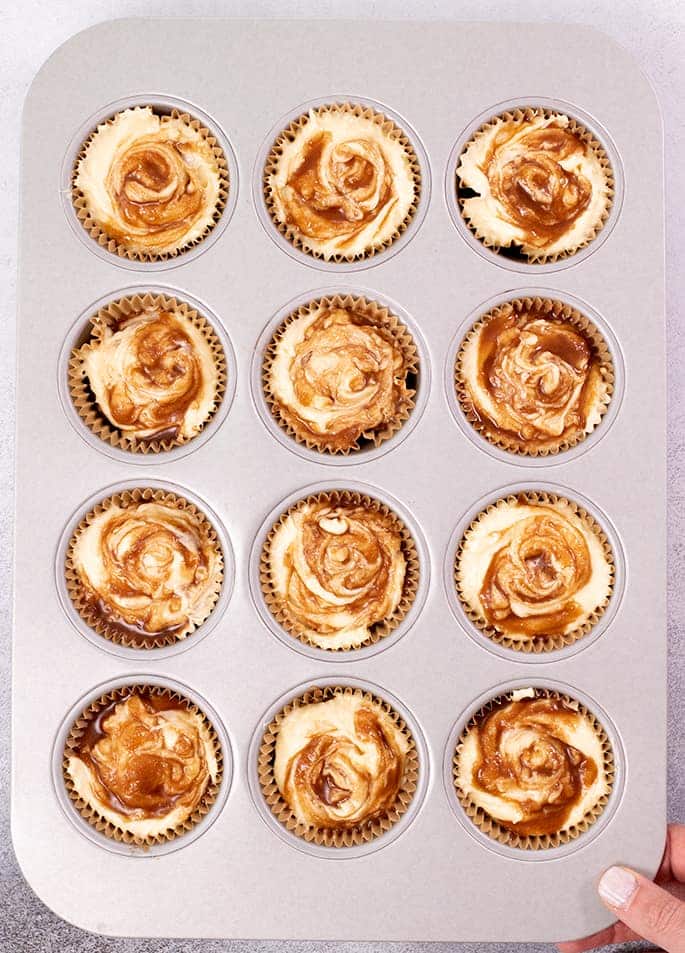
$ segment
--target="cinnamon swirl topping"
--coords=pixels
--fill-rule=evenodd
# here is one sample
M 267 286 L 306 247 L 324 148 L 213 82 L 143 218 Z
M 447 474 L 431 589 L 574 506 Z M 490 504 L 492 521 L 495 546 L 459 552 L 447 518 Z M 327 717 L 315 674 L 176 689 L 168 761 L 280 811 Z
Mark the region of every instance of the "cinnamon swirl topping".
M 270 588 L 268 599 L 277 618 L 282 617 L 287 627 L 319 647 L 330 649 L 355 647 L 364 643 L 379 624 L 391 621 L 403 597 L 407 565 L 403 549 L 403 541 L 398 518 L 371 504 L 324 498 L 309 499 L 295 506 L 276 527 L 264 551 Z
M 161 439 L 179 441 L 187 440 L 199 432 L 216 407 L 218 372 L 211 348 L 205 336 L 189 319 L 180 313 L 152 306 L 124 316 L 99 328 L 98 337 L 79 350 L 83 371 L 100 410 L 113 427 L 128 438 L 141 441 Z
M 277 141 L 267 164 L 265 179 L 268 206 L 277 224 L 305 249 L 326 259 L 337 257 L 351 259 L 379 249 L 392 240 L 411 215 L 418 195 L 418 178 L 414 153 L 402 132 L 382 116 L 362 107 L 328 106 L 312 110 L 295 122 Z
M 519 245 L 524 254 L 534 258 L 570 253 L 593 237 L 605 218 L 611 199 L 611 175 L 604 151 L 576 122 L 561 114 L 548 114 L 542 110 L 528 109 L 499 117 L 478 132 L 462 155 L 457 173 L 462 189 L 472 190 L 462 201 L 463 212 L 478 235 L 495 246 Z
M 361 301 L 356 305 L 338 306 L 324 302 L 310 311 L 301 313 L 279 333 L 272 348 L 273 357 L 265 375 L 265 385 L 275 413 L 304 441 L 331 452 L 344 452 L 358 448 L 360 439 L 377 441 L 407 414 L 415 394 L 406 380 L 415 367 L 413 354 L 407 354 L 399 333 L 375 320 L 367 303 Z
M 576 825 L 594 809 L 609 790 L 602 742 L 590 716 L 563 698 L 546 696 L 531 689 L 517 692 L 488 706 L 482 711 L 457 748 L 455 781 L 463 797 L 483 810 L 502 827 L 517 834 L 539 836 L 559 833 Z
M 218 779 L 219 773 L 214 743 L 202 716 L 182 699 L 136 687 L 122 700 L 114 700 L 89 719 L 78 740 L 67 748 L 67 775 L 79 797 L 116 827 L 140 837 L 154 836 L 182 824 L 195 812 L 210 784 Z
M 387 713 L 375 701 L 356 695 L 337 695 L 326 701 L 294 708 L 281 720 L 275 751 L 274 776 L 282 796 L 298 820 L 310 827 L 322 829 L 355 829 L 389 811 L 396 800 L 402 781 L 408 740 Z
M 161 637 L 183 638 L 206 619 L 216 601 L 222 575 L 222 558 L 217 542 L 210 536 L 208 527 L 197 513 L 164 500 L 111 502 L 86 517 L 85 525 L 77 531 L 71 546 L 71 561 L 79 583 L 71 596 L 88 622 L 109 636 L 120 635 L 139 646 L 152 645 Z
M 606 606 L 612 585 L 612 570 L 603 541 L 595 524 L 581 518 L 568 501 L 559 498 L 549 502 L 531 502 L 523 495 L 502 500 L 481 515 L 466 533 L 457 559 L 456 578 L 461 599 L 486 625 L 515 642 L 539 638 L 548 639 L 579 629 Z
M 457 385 L 463 384 L 462 404 L 479 429 L 495 442 L 499 441 L 521 452 L 553 451 L 563 445 L 576 442 L 595 428 L 606 410 L 611 394 L 609 352 L 600 353 L 595 337 L 583 329 L 582 316 L 558 303 L 541 299 L 517 299 L 495 309 L 479 324 L 462 345 L 457 368 Z
M 159 116 L 149 107 L 135 107 L 119 113 L 111 120 L 99 126 L 88 142 L 77 164 L 74 185 L 83 195 L 88 213 L 97 227 L 120 247 L 129 252 L 153 256 L 174 253 L 195 242 L 213 225 L 225 185 L 215 149 L 197 126 L 179 116 Z

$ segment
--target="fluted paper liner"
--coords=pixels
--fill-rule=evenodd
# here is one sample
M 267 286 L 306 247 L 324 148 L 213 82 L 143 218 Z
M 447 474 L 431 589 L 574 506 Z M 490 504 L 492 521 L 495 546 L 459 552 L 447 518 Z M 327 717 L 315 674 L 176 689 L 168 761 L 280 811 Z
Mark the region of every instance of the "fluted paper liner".
M 283 236 L 296 248 L 315 258 L 338 263 L 367 260 L 389 247 L 409 226 L 417 211 L 421 192 L 421 171 L 418 158 L 408 135 L 388 117 L 368 106 L 349 103 L 333 103 L 313 108 L 295 119 L 278 135 L 266 159 L 263 175 L 263 188 L 266 207 L 274 225 Z M 383 241 L 375 244 L 361 252 L 347 255 L 340 253 L 334 254 L 327 258 L 321 252 L 310 247 L 307 238 L 296 229 L 286 223 L 279 221 L 275 207 L 269 177 L 277 172 L 284 145 L 294 140 L 295 136 L 307 123 L 311 111 L 315 114 L 345 112 L 372 121 L 379 126 L 388 137 L 399 142 L 403 147 L 410 165 L 414 186 L 414 199 L 403 221 L 396 231 Z
M 115 841 L 146 849 L 153 845 L 173 840 L 188 832 L 207 815 L 216 800 L 221 784 L 223 773 L 223 750 L 213 725 L 200 707 L 179 692 L 161 686 L 140 684 L 120 687 L 104 694 L 89 704 L 81 713 L 72 726 L 66 740 L 62 766 L 65 788 L 72 803 L 80 815 L 101 834 Z M 206 789 L 200 801 L 191 815 L 179 825 L 166 831 L 141 837 L 123 829 L 101 815 L 98 810 L 81 797 L 76 790 L 69 774 L 68 760 L 73 751 L 77 748 L 88 724 L 96 718 L 100 712 L 114 702 L 124 701 L 132 695 L 143 692 L 168 697 L 173 700 L 183 702 L 188 710 L 202 717 L 212 742 L 217 763 L 217 777 L 215 781 L 210 778 Z
M 230 184 L 227 158 L 215 135 L 192 115 L 173 108 L 167 113 L 149 103 L 127 108 L 143 108 L 146 104 L 164 121 L 169 119 L 181 121 L 199 133 L 211 149 L 220 181 L 219 194 L 212 220 L 202 235 L 190 242 L 182 243 L 179 247 L 164 253 L 154 253 L 132 250 L 123 243 L 110 236 L 91 214 L 86 196 L 76 185 L 78 166 L 92 140 L 102 126 L 111 124 L 125 109 L 119 111 L 97 125 L 83 143 L 75 160 L 72 172 L 71 189 L 72 202 L 78 220 L 94 241 L 109 252 L 130 260 L 144 262 L 166 261 L 183 253 L 202 242 L 218 223 L 227 203 Z
M 609 158 L 604 148 L 591 131 L 578 120 L 560 110 L 537 107 L 523 107 L 503 112 L 493 117 L 482 125 L 463 146 L 461 155 L 465 152 L 473 141 L 479 138 L 500 121 L 515 121 L 519 122 L 541 116 L 548 118 L 555 116 L 564 116 L 570 120 L 569 124 L 566 128 L 584 142 L 593 151 L 604 171 L 607 187 L 606 205 L 598 222 L 587 233 L 583 240 L 573 247 L 550 255 L 541 250 L 531 253 L 521 252 L 517 243 L 513 241 L 506 245 L 502 245 L 472 223 L 467 214 L 463 204 L 465 197 L 460 194 L 464 190 L 471 191 L 470 187 L 462 183 L 458 161 L 456 175 L 456 197 L 462 217 L 473 234 L 487 247 L 496 252 L 515 251 L 507 257 L 533 264 L 551 263 L 571 256 L 594 240 L 605 224 L 610 214 L 614 195 L 614 172 Z
M 592 344 L 594 355 L 598 360 L 605 392 L 598 409 L 602 419 L 608 410 L 614 391 L 615 373 L 611 354 L 604 338 L 593 322 L 577 309 L 559 299 L 536 297 L 511 298 L 496 306 L 480 317 L 467 333 L 459 347 L 454 370 L 454 382 L 457 399 L 466 418 L 472 427 L 496 447 L 523 456 L 542 457 L 567 451 L 587 438 L 601 422 L 589 433 L 579 428 L 573 433 L 562 435 L 556 439 L 552 436 L 547 437 L 545 446 L 529 446 L 526 441 L 504 432 L 493 433 L 475 409 L 468 391 L 467 382 L 462 375 L 462 359 L 466 347 L 489 321 L 498 317 L 505 309 L 512 308 L 517 315 L 534 309 L 547 319 L 571 324 Z
M 588 634 L 601 618 L 609 603 L 613 592 L 615 580 L 615 560 L 613 550 L 606 534 L 601 526 L 589 512 L 572 500 L 552 493 L 540 491 L 524 491 L 504 497 L 489 505 L 477 515 L 466 530 L 457 548 L 454 566 L 454 580 L 458 598 L 467 617 L 486 637 L 506 648 L 529 654 L 552 652 L 574 643 Z M 512 639 L 489 624 L 486 619 L 470 606 L 462 595 L 460 580 L 460 561 L 465 541 L 483 516 L 500 506 L 518 502 L 550 504 L 562 503 L 571 508 L 584 524 L 600 540 L 610 571 L 609 592 L 604 600 L 583 624 L 565 634 L 555 635 L 540 635 L 527 638 Z
M 615 762 L 613 750 L 608 736 L 604 728 L 594 715 L 580 702 L 568 695 L 547 688 L 534 688 L 535 697 L 559 699 L 584 716 L 594 729 L 602 744 L 604 758 L 603 767 L 607 783 L 607 790 L 577 824 L 554 833 L 541 835 L 528 835 L 518 834 L 504 827 L 481 807 L 472 802 L 468 794 L 460 788 L 458 781 L 459 758 L 463 743 L 471 729 L 477 725 L 500 703 L 511 700 L 512 691 L 506 692 L 489 700 L 479 711 L 472 716 L 464 728 L 457 743 L 452 762 L 452 778 L 458 801 L 471 822 L 482 832 L 497 842 L 514 848 L 531 851 L 540 851 L 561 846 L 574 840 L 590 828 L 603 812 L 610 797 L 615 775 Z
M 115 493 L 99 502 L 81 519 L 68 544 L 64 567 L 67 592 L 75 608 L 85 623 L 100 636 L 116 644 L 146 650 L 174 644 L 195 632 L 210 616 L 218 600 L 223 583 L 224 573 L 223 553 L 216 529 L 202 511 L 193 503 L 181 496 L 166 490 L 149 488 L 136 488 Z M 188 622 L 185 628 L 169 633 L 146 633 L 141 629 L 141 639 L 135 638 L 114 622 L 110 624 L 95 611 L 73 560 L 74 547 L 80 535 L 97 515 L 114 505 L 125 507 L 134 503 L 156 502 L 191 512 L 198 521 L 202 532 L 215 550 L 218 558 L 218 571 L 213 581 L 214 589 L 212 605 L 201 623 Z
M 72 350 L 67 371 L 69 393 L 75 409 L 88 428 L 99 438 L 112 446 L 132 453 L 153 454 L 167 451 L 188 443 L 198 436 L 217 413 L 225 394 L 227 383 L 227 363 L 223 346 L 214 328 L 199 312 L 181 300 L 168 295 L 149 292 L 123 297 L 112 301 L 98 310 L 89 320 L 90 331 L 86 341 Z M 103 340 L 105 329 L 148 309 L 156 309 L 170 313 L 184 322 L 188 322 L 201 332 L 211 350 L 217 372 L 215 401 L 211 411 L 196 434 L 171 438 L 137 438 L 115 427 L 100 408 L 87 378 L 83 361 L 88 351 L 97 349 Z
M 284 319 L 264 351 L 262 367 L 262 383 L 265 399 L 274 418 L 283 430 L 297 442 L 321 453 L 344 455 L 361 450 L 369 446 L 377 447 L 397 433 L 409 417 L 415 405 L 416 388 L 408 386 L 404 399 L 399 403 L 395 417 L 373 429 L 363 432 L 352 447 L 346 448 L 331 447 L 308 430 L 303 429 L 296 415 L 280 402 L 272 392 L 270 376 L 278 343 L 286 330 L 292 323 L 322 309 L 342 308 L 364 316 L 370 324 L 386 332 L 402 353 L 405 364 L 405 382 L 415 383 L 420 371 L 417 348 L 410 331 L 392 312 L 388 307 L 365 297 L 347 294 L 320 297 L 302 305 Z
M 266 605 L 278 624 L 293 637 L 304 643 L 329 652 L 353 652 L 363 647 L 374 644 L 386 637 L 399 626 L 409 611 L 416 597 L 419 583 L 420 567 L 418 554 L 413 536 L 403 520 L 387 505 L 374 497 L 349 490 L 330 490 L 309 495 L 297 501 L 282 513 L 267 535 L 262 548 L 259 567 L 259 580 Z M 372 625 L 369 636 L 356 646 L 329 648 L 320 646 L 312 641 L 288 612 L 272 583 L 269 562 L 270 547 L 277 529 L 292 514 L 306 504 L 328 501 L 333 507 L 341 504 L 360 505 L 375 510 L 390 519 L 401 537 L 401 548 L 406 564 L 405 577 L 401 599 L 393 615 Z
M 320 688 L 312 687 L 289 703 L 274 717 L 265 730 L 259 750 L 257 769 L 259 783 L 265 800 L 272 813 L 287 831 L 311 843 L 321 846 L 343 848 L 367 843 L 380 836 L 392 827 L 407 811 L 417 788 L 420 766 L 415 741 L 408 726 L 391 705 L 382 698 L 352 686 L 338 685 Z M 291 711 L 299 707 L 326 701 L 338 695 L 355 696 L 380 708 L 389 716 L 408 741 L 409 748 L 405 758 L 402 781 L 393 807 L 377 816 L 347 830 L 310 826 L 299 820 L 281 794 L 274 776 L 275 747 L 282 721 Z

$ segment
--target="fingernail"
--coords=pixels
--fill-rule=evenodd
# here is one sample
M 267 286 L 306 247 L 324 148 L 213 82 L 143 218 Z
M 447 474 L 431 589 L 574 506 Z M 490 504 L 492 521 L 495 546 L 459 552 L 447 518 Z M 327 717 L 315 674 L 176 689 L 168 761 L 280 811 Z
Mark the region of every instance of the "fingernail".
M 628 905 L 638 886 L 638 881 L 634 874 L 625 868 L 617 866 L 608 869 L 602 876 L 598 885 L 598 891 L 602 899 L 612 907 L 622 909 Z

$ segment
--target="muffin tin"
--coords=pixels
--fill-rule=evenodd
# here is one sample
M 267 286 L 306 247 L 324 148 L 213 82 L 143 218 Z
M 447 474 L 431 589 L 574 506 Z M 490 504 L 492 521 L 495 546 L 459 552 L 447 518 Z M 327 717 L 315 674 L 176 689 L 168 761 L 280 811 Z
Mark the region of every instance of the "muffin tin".
M 663 342 L 663 230 L 661 125 L 654 93 L 627 55 L 600 35 L 579 27 L 392 22 L 140 19 L 105 23 L 71 39 L 44 65 L 29 93 L 24 114 L 13 677 L 13 840 L 21 868 L 39 896 L 63 917 L 92 931 L 129 936 L 279 937 L 354 940 L 555 940 L 597 930 L 611 919 L 596 898 L 593 881 L 606 865 L 625 861 L 651 875 L 660 861 L 665 822 L 665 380 Z M 427 171 L 419 212 L 401 241 L 355 267 L 326 265 L 326 292 L 354 292 L 396 304 L 420 343 L 422 376 L 417 405 L 408 423 L 378 451 L 336 459 L 306 451 L 268 423 L 254 368 L 274 323 L 295 303 L 321 295 L 321 262 L 284 248 L 255 191 L 269 137 L 310 103 L 326 100 L 378 103 L 410 133 Z M 365 651 L 323 654 L 271 631 L 254 600 L 254 549 L 273 510 L 314 488 L 358 488 L 392 502 L 415 528 L 424 570 L 412 623 Z M 451 606 L 448 571 L 458 528 L 479 500 L 504 495 L 515 485 L 550 490 L 583 502 L 610 527 L 621 575 L 601 629 L 560 653 L 535 656 L 493 649 Z M 67 613 L 60 575 L 64 533 L 85 505 L 123 487 L 161 485 L 188 496 L 215 517 L 236 578 L 206 625 L 176 650 L 126 650 L 82 631 Z M 494 453 L 458 417 L 444 385 L 468 315 L 475 319 L 503 295 L 520 296 L 534 290 L 584 304 L 608 334 L 624 394 L 590 438 L 571 451 L 540 460 Z M 461 814 L 446 773 L 459 727 L 486 697 L 529 684 L 563 690 L 599 713 L 615 748 L 618 780 L 601 821 L 560 851 L 495 850 Z M 312 685 L 358 685 L 391 702 L 413 728 L 420 756 L 419 794 L 400 824 L 372 842 L 373 850 L 307 850 L 265 814 L 255 774 L 255 744 L 274 710 Z M 61 789 L 60 752 L 74 713 L 109 687 L 144 681 L 180 686 L 209 713 L 222 739 L 227 765 L 220 797 L 198 831 L 148 851 L 115 845 L 81 822 Z M 64 360 L 88 317 L 105 301 L 129 293 L 133 269 L 137 289 L 167 292 L 200 308 L 228 343 L 235 396 L 200 437 L 165 455 L 132 455 L 89 438 L 70 410 Z M 473 246 L 450 211 L 455 146 L 483 120 L 509 104 L 536 105 L 543 104 L 578 115 L 609 149 L 621 184 L 608 229 L 578 254 L 547 266 L 519 266 Z M 96 246 L 72 215 L 64 177 L 84 136 L 106 115 L 138 102 L 170 108 L 180 100 L 220 135 L 231 162 L 231 195 L 221 223 L 193 251 L 152 266 L 119 259 Z

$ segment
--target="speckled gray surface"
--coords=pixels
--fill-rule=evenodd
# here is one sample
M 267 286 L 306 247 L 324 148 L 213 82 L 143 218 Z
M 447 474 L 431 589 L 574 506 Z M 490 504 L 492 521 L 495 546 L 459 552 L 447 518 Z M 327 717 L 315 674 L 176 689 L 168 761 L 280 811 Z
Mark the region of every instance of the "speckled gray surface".
M 0 671 L 3 686 L 9 686 L 12 539 L 16 250 L 19 133 L 20 110 L 26 90 L 37 69 L 56 47 L 74 33 L 106 18 L 139 15 L 269 16 L 401 16 L 470 18 L 475 12 L 483 20 L 555 20 L 592 24 L 622 42 L 633 54 L 656 87 L 664 111 L 667 197 L 667 318 L 669 394 L 669 760 L 669 819 L 685 822 L 685 591 L 680 583 L 685 571 L 685 358 L 685 337 L 679 304 L 685 297 L 685 269 L 682 252 L 685 235 L 685 169 L 682 158 L 685 130 L 681 107 L 685 53 L 685 7 L 677 0 L 569 0 L 562 6 L 543 0 L 482 0 L 475 7 L 446 0 L 415 0 L 401 5 L 394 0 L 215 0 L 151 0 L 25 0 L 20 4 L 0 4 L 2 24 L 0 31 L 0 127 L 3 131 L 3 148 L 0 154 L 0 190 L 3 212 L 0 216 L 0 261 L 5 279 L 0 304 L 0 480 L 4 491 L 0 503 L 0 616 L 3 632 Z M 221 941 L 115 940 L 88 934 L 62 921 L 41 903 L 24 881 L 14 859 L 9 832 L 9 692 L 0 694 L 0 951 L 80 953 L 336 953 L 403 953 L 463 951 L 490 953 L 514 949 L 515 944 L 413 944 Z M 516 953 L 541 953 L 552 948 L 537 943 L 516 945 Z M 463 873 L 455 870 L 455 890 Z M 629 943 L 622 950 L 641 948 Z

